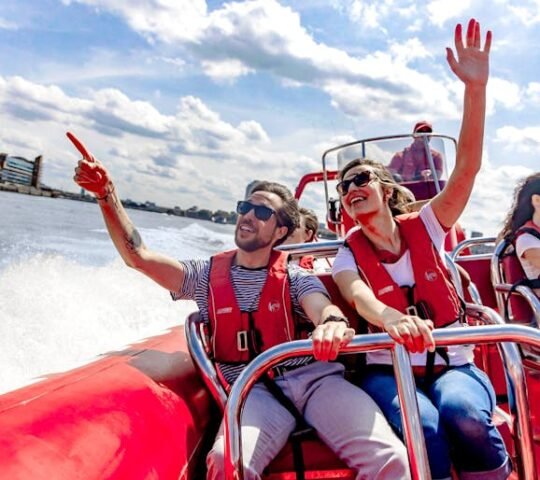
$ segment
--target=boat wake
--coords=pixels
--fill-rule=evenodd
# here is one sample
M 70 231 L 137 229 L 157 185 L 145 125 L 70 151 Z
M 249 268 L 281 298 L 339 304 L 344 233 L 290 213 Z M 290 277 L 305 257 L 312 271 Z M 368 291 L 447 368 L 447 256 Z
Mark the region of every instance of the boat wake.
M 3 358 L 0 385 L 0 393 L 34 382 L 39 376 L 72 368 L 86 363 L 95 356 L 124 346 L 183 322 L 188 313 L 196 309 L 194 302 L 186 301 L 173 302 L 166 291 L 147 278 L 128 268 L 118 259 L 104 266 L 90 266 L 82 265 L 59 255 L 37 254 L 12 263 L 0 271 L 0 350 Z

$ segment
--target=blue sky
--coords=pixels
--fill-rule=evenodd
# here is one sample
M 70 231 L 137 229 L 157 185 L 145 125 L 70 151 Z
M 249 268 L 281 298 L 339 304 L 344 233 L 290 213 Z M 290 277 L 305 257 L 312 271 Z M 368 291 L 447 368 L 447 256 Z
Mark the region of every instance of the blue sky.
M 76 192 L 72 177 L 77 155 L 63 135 L 67 129 L 74 131 L 112 172 L 122 197 L 173 205 L 232 209 L 248 181 L 263 178 L 282 182 L 293 188 L 301 174 L 319 169 L 324 149 L 352 139 L 409 132 L 418 119 L 432 120 L 436 131 L 456 137 L 459 133 L 462 87 L 447 67 L 444 47 L 452 45 L 454 24 L 474 17 L 494 33 L 489 86 L 484 165 L 462 223 L 468 228 L 495 234 L 507 208 L 517 179 L 539 169 L 540 131 L 539 45 L 540 1 L 474 0 L 436 0 L 424 2 L 393 0 L 362 1 L 356 0 L 257 0 L 241 2 L 190 0 L 0 0 L 0 151 L 31 157 L 42 153 L 45 157 L 44 183 Z

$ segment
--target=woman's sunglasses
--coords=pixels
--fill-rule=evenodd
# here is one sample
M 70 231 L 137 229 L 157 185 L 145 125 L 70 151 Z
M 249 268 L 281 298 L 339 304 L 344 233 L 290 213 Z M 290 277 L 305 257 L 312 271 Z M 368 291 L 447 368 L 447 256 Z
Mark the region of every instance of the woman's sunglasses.
M 236 209 L 237 214 L 241 215 L 245 215 L 253 209 L 255 217 L 261 221 L 265 221 L 269 220 L 271 216 L 276 214 L 276 211 L 267 206 L 261 205 L 256 205 L 248 201 L 238 201 Z
M 354 183 L 358 187 L 365 186 L 371 182 L 373 178 L 371 171 L 367 170 L 357 174 L 350 178 L 340 181 L 336 186 L 337 191 L 342 195 L 346 195 L 348 193 L 350 186 Z

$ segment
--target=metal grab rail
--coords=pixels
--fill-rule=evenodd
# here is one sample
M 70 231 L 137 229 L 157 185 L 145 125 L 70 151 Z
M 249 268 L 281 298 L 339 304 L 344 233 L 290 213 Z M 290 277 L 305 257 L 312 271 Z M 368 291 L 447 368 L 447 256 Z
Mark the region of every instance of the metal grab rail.
M 540 299 L 529 286 L 521 285 L 515 288 L 512 294 L 518 294 L 526 300 L 530 307 L 534 315 L 537 328 L 540 328 Z M 509 294 L 513 286 L 510 284 L 502 283 L 504 284 L 495 284 L 495 292 L 498 294 L 502 293 Z
M 459 256 L 467 248 L 495 243 L 496 239 L 495 237 L 478 237 L 475 238 L 464 240 L 457 245 L 446 257 L 447 262 L 446 263 L 452 274 L 455 285 L 462 299 L 463 297 L 463 287 L 461 278 L 455 264 L 459 259 L 473 260 L 485 258 L 485 254 L 475 255 L 469 255 Z M 478 290 L 474 282 L 471 282 L 468 287 L 468 292 L 472 300 L 475 304 L 480 305 L 483 303 Z
M 464 249 L 469 248 L 476 246 L 484 245 L 497 242 L 495 237 L 477 237 L 461 241 L 452 251 L 450 255 L 453 261 L 456 261 Z M 469 258 L 482 257 L 482 255 L 467 255 L 464 257 Z
M 509 410 L 513 418 L 512 432 L 515 438 L 519 438 L 520 442 L 516 447 L 521 459 L 521 468 L 526 478 L 536 478 L 536 466 L 534 458 L 534 449 L 532 427 L 530 421 L 530 413 L 529 409 L 525 373 L 523 368 L 521 352 L 515 343 L 502 342 L 497 345 L 503 362 L 507 386 L 509 394 Z M 504 321 L 500 315 L 491 308 L 479 305 L 467 304 L 467 315 L 472 318 L 477 318 L 489 325 L 505 325 Z M 501 409 L 496 407 L 496 411 Z
M 201 331 L 202 323 L 198 312 L 193 312 L 187 318 L 184 325 L 184 330 L 188 347 L 188 350 L 195 365 L 210 393 L 216 402 L 220 410 L 224 411 L 227 400 L 227 395 L 224 388 L 219 380 L 217 371 L 215 365 L 210 359 L 205 349 L 202 339 L 203 335 Z
M 357 353 L 380 349 L 389 349 L 393 350 L 394 369 L 397 383 L 403 385 L 399 392 L 405 441 L 408 450 L 412 476 L 416 480 L 427 480 L 431 479 L 425 448 L 422 432 L 414 388 L 414 383 L 408 356 L 401 351 L 402 347 L 398 345 L 386 333 L 355 336 L 349 345 L 341 349 L 341 353 Z M 241 480 L 243 475 L 240 422 L 243 405 L 250 390 L 260 377 L 270 368 L 287 359 L 312 353 L 312 343 L 309 339 L 278 345 L 262 353 L 247 366 L 236 381 L 230 393 L 224 416 L 225 456 L 225 478 Z M 486 326 L 439 329 L 432 332 L 438 346 L 446 346 L 464 344 L 477 344 L 503 342 L 513 342 L 540 347 L 540 331 L 529 327 L 518 325 L 490 325 Z M 520 444 L 520 451 L 523 456 L 524 480 L 536 480 L 536 473 L 531 438 L 523 444 L 523 438 L 528 435 L 526 430 L 517 432 L 516 436 Z M 522 379 L 512 377 L 516 375 L 516 371 L 510 367 L 508 373 L 514 381 L 516 391 L 518 416 L 526 415 L 524 421 L 528 421 L 526 400 L 528 396 Z
M 507 249 L 511 244 L 506 240 L 502 240 L 497 244 L 492 258 L 490 267 L 492 284 L 494 288 L 498 308 L 503 316 L 505 313 L 505 299 L 504 294 L 509 294 L 512 284 L 506 283 L 502 262 L 502 257 Z M 524 285 L 516 288 L 512 294 L 518 294 L 528 303 L 535 317 L 536 326 L 540 328 L 540 300 L 532 289 Z

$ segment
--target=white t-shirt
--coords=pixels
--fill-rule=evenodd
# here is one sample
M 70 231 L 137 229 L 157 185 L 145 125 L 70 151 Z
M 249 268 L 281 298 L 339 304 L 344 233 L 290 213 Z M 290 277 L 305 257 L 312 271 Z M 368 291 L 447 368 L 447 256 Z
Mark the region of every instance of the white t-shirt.
M 540 268 L 534 265 L 522 256 L 526 251 L 530 249 L 540 249 L 540 239 L 539 239 L 528 233 L 523 234 L 518 236 L 516 243 L 516 252 L 527 278 L 531 279 L 535 279 L 539 278 L 540 274 Z
M 429 202 L 421 209 L 419 214 L 434 245 L 444 261 L 444 243 L 446 232 L 437 219 Z M 406 250 L 400 259 L 392 264 L 381 263 L 394 281 L 400 286 L 414 285 L 414 276 L 410 256 L 410 251 Z M 349 247 L 344 246 L 339 249 L 333 265 L 332 274 L 334 278 L 340 271 L 358 271 L 355 259 Z M 448 353 L 451 365 L 462 365 L 473 361 L 473 346 L 469 345 L 448 346 Z M 392 364 L 391 354 L 389 350 L 381 350 L 367 353 L 367 363 L 386 364 Z M 422 353 L 411 353 L 411 364 L 416 365 L 426 365 L 426 352 Z M 435 364 L 444 366 L 446 361 L 436 354 Z M 449 328 L 463 326 L 458 322 L 445 328 Z

